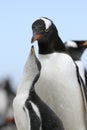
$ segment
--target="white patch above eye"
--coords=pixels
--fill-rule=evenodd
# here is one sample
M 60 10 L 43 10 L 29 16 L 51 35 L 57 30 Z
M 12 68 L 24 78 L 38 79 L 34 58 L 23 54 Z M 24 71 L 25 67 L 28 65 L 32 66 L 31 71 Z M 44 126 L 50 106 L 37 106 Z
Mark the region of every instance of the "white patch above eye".
M 78 47 L 76 43 L 73 41 L 67 41 L 65 44 L 65 45 L 68 49 L 69 47 L 76 48 Z
M 41 17 L 43 18 L 39 18 L 44 21 L 46 28 L 46 30 L 51 26 L 52 22 L 48 19 Z

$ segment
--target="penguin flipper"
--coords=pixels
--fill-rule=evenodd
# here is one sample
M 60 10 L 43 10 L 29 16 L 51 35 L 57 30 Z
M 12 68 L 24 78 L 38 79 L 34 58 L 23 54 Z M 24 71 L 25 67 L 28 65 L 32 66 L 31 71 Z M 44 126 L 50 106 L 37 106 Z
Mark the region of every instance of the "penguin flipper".
M 86 121 L 87 123 L 87 88 L 86 83 L 85 85 L 80 75 L 78 81 L 79 79 L 79 82 L 81 91 L 83 99 L 85 109 L 86 115 L 85 113 Z
M 30 121 L 30 125 L 31 129 L 39 130 L 41 126 L 41 120 L 37 113 L 36 113 L 35 109 L 32 104 L 30 100 L 30 102 L 27 100 L 25 104 L 28 114 L 27 112 L 28 116 L 29 114 Z

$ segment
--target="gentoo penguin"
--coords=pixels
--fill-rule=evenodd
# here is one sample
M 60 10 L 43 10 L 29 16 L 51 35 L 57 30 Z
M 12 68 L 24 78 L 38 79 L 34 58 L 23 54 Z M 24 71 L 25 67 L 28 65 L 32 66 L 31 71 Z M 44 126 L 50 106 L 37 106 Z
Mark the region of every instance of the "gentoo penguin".
M 82 62 L 81 58 L 84 52 L 87 48 L 87 41 L 85 40 L 81 41 L 77 40 L 79 41 L 72 40 L 71 41 L 67 41 L 65 42 L 65 46 L 67 50 L 67 51 L 76 63 L 78 66 L 80 71 L 80 75 L 81 75 L 84 82 L 84 84 L 86 80 L 86 86 L 87 84 L 87 71 Z
M 35 54 L 34 49 L 34 47 L 31 48 L 31 53 L 30 53 L 24 68 L 24 71 L 23 76 L 18 88 L 17 94 L 15 98 L 13 103 L 14 111 L 14 115 L 17 127 L 18 130 L 64 130 L 63 123 L 61 121 L 51 109 L 42 101 L 36 93 L 35 88 L 35 84 L 37 81 L 40 75 L 41 67 L 41 65 Z
M 11 130 L 9 129 L 14 130 L 16 130 L 16 127 L 14 122 L 13 113 L 13 109 L 12 104 L 14 96 L 15 98 L 15 93 L 13 91 L 11 87 L 12 87 L 11 84 L 10 80 L 8 79 L 3 79 L 0 83 L 0 130 Z
M 36 84 L 35 85 L 36 91 L 41 98 L 50 106 L 52 110 L 54 110 L 59 117 L 62 121 L 64 125 L 65 130 L 86 130 L 86 119 L 85 115 L 86 113 L 85 109 L 86 107 L 85 102 L 86 100 L 85 95 L 83 90 L 82 92 L 83 87 L 81 84 L 80 80 L 80 76 L 77 68 L 76 65 L 70 55 L 67 54 L 66 51 L 65 47 L 60 37 L 59 37 L 57 29 L 53 22 L 49 19 L 44 17 L 41 17 L 33 22 L 32 26 L 33 34 L 31 41 L 32 43 L 35 41 L 39 42 L 38 43 L 39 52 L 38 56 L 41 64 L 41 71 L 40 76 Z
M 79 41 L 72 40 L 71 41 L 67 41 L 65 42 L 65 46 L 67 50 L 71 56 L 75 61 L 80 60 L 83 53 L 87 47 L 87 41 L 81 41 L 77 40 Z

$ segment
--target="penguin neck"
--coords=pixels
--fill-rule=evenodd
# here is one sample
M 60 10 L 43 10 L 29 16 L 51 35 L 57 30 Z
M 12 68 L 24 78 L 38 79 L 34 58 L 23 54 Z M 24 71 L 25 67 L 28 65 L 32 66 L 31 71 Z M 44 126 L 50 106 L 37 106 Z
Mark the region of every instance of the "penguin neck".
M 83 48 L 78 48 L 80 49 L 76 48 L 68 48 L 68 50 L 67 50 L 69 54 L 70 54 L 74 61 L 75 60 L 76 61 L 81 60 L 81 57 L 85 49 Z
M 20 94 L 26 93 L 24 94 L 29 94 L 32 84 L 32 83 L 34 79 L 34 74 L 32 72 L 32 65 L 30 68 L 30 65 L 29 60 L 28 60 L 25 65 L 22 77 L 18 87 L 17 94 L 18 94 L 22 93 Z
M 28 59 L 24 67 L 24 69 L 23 73 L 22 78 L 18 87 L 17 94 L 22 94 L 28 96 L 29 96 L 31 92 L 35 91 L 35 87 L 34 89 L 35 86 L 35 82 L 36 83 L 40 75 L 41 66 L 40 65 L 37 59 L 34 58 L 36 57 L 31 57 L 29 58 L 28 56 Z
M 59 35 L 54 35 L 56 36 L 52 37 L 49 39 L 45 41 L 38 41 L 39 50 L 39 54 L 50 54 L 54 52 L 65 52 L 65 47 L 61 39 L 59 39 L 61 38 L 57 36 Z
M 31 83 L 29 79 L 27 74 L 24 73 L 18 87 L 17 94 L 21 94 L 25 93 L 28 94 L 30 90 L 30 87 L 28 86 L 31 86 Z
M 85 50 L 85 48 L 80 48 L 78 52 L 79 52 L 79 53 L 80 59 Z

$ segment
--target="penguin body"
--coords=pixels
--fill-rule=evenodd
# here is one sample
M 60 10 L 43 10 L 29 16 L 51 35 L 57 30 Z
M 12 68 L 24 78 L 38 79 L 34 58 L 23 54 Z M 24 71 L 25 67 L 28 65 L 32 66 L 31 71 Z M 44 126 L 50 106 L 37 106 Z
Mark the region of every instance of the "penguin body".
M 65 125 L 68 124 L 66 125 L 68 126 L 63 126 L 67 128 L 66 130 L 70 128 L 75 128 L 76 130 L 80 127 L 81 129 L 81 127 L 85 129 L 85 124 L 84 109 L 85 109 L 83 105 L 83 100 L 81 90 L 77 81 L 76 74 L 73 78 L 74 73 L 76 73 L 76 70 L 72 68 L 76 67 L 75 66 L 72 60 L 72 66 L 70 63 L 71 68 L 68 68 L 68 75 L 66 69 L 69 64 L 68 59 L 69 61 L 69 57 L 67 55 L 66 60 L 64 57 L 65 54 L 62 55 L 62 56 L 59 54 L 61 58 L 61 62 L 65 65 L 64 66 L 61 70 L 60 57 L 57 61 L 56 54 L 56 53 L 50 57 L 52 59 L 50 60 L 45 58 L 45 60 L 44 60 L 43 56 L 39 58 L 42 66 L 41 74 L 39 79 L 35 87 L 38 94 L 43 100 L 45 102 L 51 107 L 53 111 L 55 111 L 58 116 L 59 114 L 60 119 L 62 120 Z M 56 69 L 56 74 L 53 68 L 54 65 Z M 77 120 L 77 116 L 79 116 L 79 120 Z M 73 127 L 72 121 L 75 123 Z M 69 88 L 67 87 L 68 85 L 69 87 Z M 66 62 L 67 59 L 67 64 Z M 65 76 L 64 74 L 65 71 Z M 55 79 L 57 78 L 58 80 Z M 47 57 L 49 57 L 48 55 Z M 64 59 L 62 59 L 63 57 Z M 41 89 L 40 87 L 41 85 Z M 79 114 L 80 112 L 80 116 Z M 57 66 L 58 65 L 60 66 Z M 83 126 L 80 126 L 81 125 Z
M 53 111 L 46 105 L 36 93 L 34 88 L 36 83 L 39 78 L 41 69 L 41 65 L 40 63 L 33 52 L 32 53 L 32 48 L 31 50 L 31 54 L 30 54 L 27 62 L 24 69 L 24 74 L 21 83 L 20 83 L 18 91 L 13 103 L 14 110 L 14 114 L 17 127 L 18 130 L 64 130 L 63 123 L 61 121 Z
M 82 60 L 81 59 L 82 56 L 87 47 L 87 41 L 85 40 L 81 41 L 77 40 L 79 41 L 72 40 L 70 41 L 66 41 L 65 43 L 66 49 L 68 53 L 73 59 L 76 63 L 79 68 L 80 74 L 84 82 L 84 84 L 85 82 L 87 87 L 87 71 L 83 64 Z
M 2 83 L 0 85 L 0 105 L 1 103 L 0 112 L 0 124 L 1 126 L 4 122 L 6 117 L 8 105 L 8 101 L 9 103 L 7 92 L 6 92 L 4 87 Z
M 42 68 L 41 71 L 40 76 L 36 84 L 35 85 L 36 91 L 41 98 L 52 108 L 52 110 L 56 112 L 56 113 L 62 121 L 64 125 L 65 130 L 86 130 L 86 118 L 84 114 L 85 114 L 85 98 L 83 101 L 83 97 L 84 93 L 82 91 L 83 86 L 81 84 L 80 79 L 80 75 L 78 71 L 78 68 L 71 57 L 67 54 L 65 47 L 62 41 L 59 36 L 56 28 L 53 22 L 47 18 L 42 18 L 38 19 L 32 24 L 33 36 L 31 41 L 33 42 L 37 40 L 38 41 L 39 55 L 39 59 L 41 63 Z M 46 19 L 50 22 L 47 23 L 45 20 Z M 48 28 L 45 27 L 47 27 L 46 24 L 48 25 L 49 24 Z M 76 118 L 79 117 L 79 119 Z
M 0 130 L 5 130 L 3 129 L 10 130 L 11 129 L 16 130 L 16 127 L 14 122 L 13 113 L 13 109 L 12 104 L 14 96 L 15 98 L 15 93 L 13 91 L 11 87 L 11 84 L 9 79 L 5 79 L 1 81 L 0 86 L 0 106 L 1 104 L 0 109 Z

